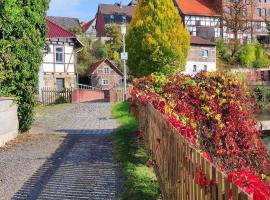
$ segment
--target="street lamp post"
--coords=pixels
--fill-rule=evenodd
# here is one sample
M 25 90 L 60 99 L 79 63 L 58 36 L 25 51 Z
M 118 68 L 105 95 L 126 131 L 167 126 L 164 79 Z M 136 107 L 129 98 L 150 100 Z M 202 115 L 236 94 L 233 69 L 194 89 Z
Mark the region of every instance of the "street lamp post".
M 126 102 L 127 98 L 127 75 L 126 62 L 128 59 L 128 53 L 126 51 L 126 46 L 125 42 L 126 30 L 127 28 L 125 23 L 121 25 L 121 33 L 123 37 L 123 52 L 121 54 L 121 60 L 123 60 L 124 68 L 124 99 Z

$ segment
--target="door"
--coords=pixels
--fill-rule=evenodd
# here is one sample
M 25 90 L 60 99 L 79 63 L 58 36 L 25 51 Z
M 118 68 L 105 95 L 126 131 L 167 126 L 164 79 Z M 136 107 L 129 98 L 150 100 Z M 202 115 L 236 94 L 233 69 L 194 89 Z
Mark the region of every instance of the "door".
M 61 90 L 65 88 L 64 82 L 64 78 L 56 78 L 56 85 L 57 89 L 61 89 Z

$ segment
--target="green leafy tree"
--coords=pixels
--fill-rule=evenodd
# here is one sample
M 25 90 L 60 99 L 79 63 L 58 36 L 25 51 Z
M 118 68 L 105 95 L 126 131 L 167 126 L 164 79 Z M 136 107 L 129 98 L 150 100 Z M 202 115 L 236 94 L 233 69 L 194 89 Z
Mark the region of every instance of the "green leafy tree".
M 114 55 L 116 51 L 117 52 L 120 53 L 122 49 L 122 36 L 120 31 L 120 27 L 115 25 L 113 26 L 108 26 L 106 29 L 106 36 L 110 38 L 110 39 L 105 42 L 106 45 L 108 49 L 108 55 L 110 59 L 114 59 Z
M 190 36 L 188 32 L 184 27 L 177 10 L 171 0 L 140 0 L 138 4 L 127 34 L 127 50 L 129 54 L 128 66 L 131 74 L 137 77 L 146 76 L 154 72 L 161 72 L 165 74 L 172 73 L 178 70 L 184 70 L 190 46 Z
M 47 30 L 45 23 L 46 12 L 49 3 L 48 0 L 0 0 L 0 70 L 1 68 L 0 77 L 0 90 L 12 96 L 16 97 L 18 105 L 18 116 L 20 124 L 20 131 L 26 131 L 31 127 L 34 117 L 35 93 L 37 92 L 38 84 L 38 71 L 43 59 L 42 49 L 46 46 L 45 38 Z
M 92 53 L 96 58 L 97 60 L 104 59 L 108 57 L 108 50 L 105 44 L 103 44 L 101 40 L 99 40 L 95 41 L 92 45 Z

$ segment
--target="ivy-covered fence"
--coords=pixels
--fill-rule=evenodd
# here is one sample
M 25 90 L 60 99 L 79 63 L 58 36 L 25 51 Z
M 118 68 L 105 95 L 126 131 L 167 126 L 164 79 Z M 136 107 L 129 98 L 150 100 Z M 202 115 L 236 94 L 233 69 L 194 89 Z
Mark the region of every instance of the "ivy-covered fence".
M 139 107 L 139 117 L 140 129 L 144 134 L 145 140 L 152 159 L 152 163 L 158 177 L 160 184 L 164 200 L 195 200 L 199 199 L 212 200 L 230 200 L 228 199 L 247 200 L 252 198 L 243 192 L 241 188 L 230 182 L 227 176 L 214 166 L 182 136 L 178 132 L 150 103 L 149 105 Z

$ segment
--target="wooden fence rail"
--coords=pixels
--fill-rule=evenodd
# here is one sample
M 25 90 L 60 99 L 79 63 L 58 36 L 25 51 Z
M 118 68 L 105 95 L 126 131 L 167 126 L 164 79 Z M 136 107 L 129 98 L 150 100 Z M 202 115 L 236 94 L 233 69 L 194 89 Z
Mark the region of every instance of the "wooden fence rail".
M 73 90 L 73 88 L 66 88 L 62 89 L 54 88 L 49 88 L 45 87 L 47 88 L 42 88 L 41 93 L 42 91 L 42 103 L 45 105 L 51 104 L 64 103 L 70 103 L 71 101 L 72 94 Z
M 139 110 L 139 116 L 140 130 L 144 132 L 145 136 L 146 145 L 152 157 L 152 162 L 160 183 L 163 199 L 168 200 L 228 200 L 231 192 L 232 200 L 248 200 L 252 199 L 237 186 L 228 181 L 227 177 L 220 171 L 216 168 L 206 159 L 202 156 L 200 152 L 196 151 L 193 146 L 188 143 L 169 122 L 165 120 L 163 116 L 151 105 L 141 106 Z M 206 175 L 207 179 L 214 183 L 209 186 L 203 186 L 197 183 L 193 176 L 199 171 L 199 166 L 201 166 L 202 170 Z

